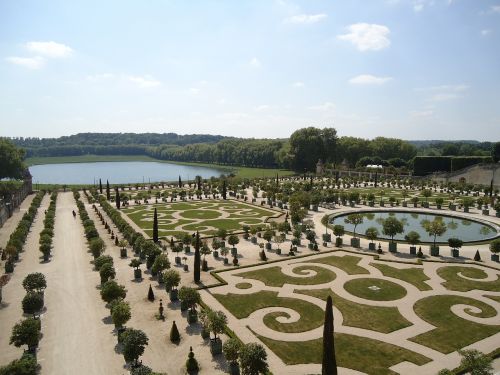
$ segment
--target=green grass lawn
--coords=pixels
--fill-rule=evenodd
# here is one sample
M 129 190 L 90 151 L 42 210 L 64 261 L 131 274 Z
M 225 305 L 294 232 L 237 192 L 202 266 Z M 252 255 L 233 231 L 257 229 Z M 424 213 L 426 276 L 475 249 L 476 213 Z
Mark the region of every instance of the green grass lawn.
M 307 274 L 306 271 L 311 270 L 316 271 L 317 275 L 305 278 L 294 277 L 286 275 L 281 271 L 281 267 L 277 266 L 238 274 L 238 276 L 250 279 L 260 280 L 268 286 L 277 287 L 281 287 L 285 284 L 304 285 L 314 285 L 326 283 L 334 280 L 337 276 L 331 271 L 323 268 L 310 265 L 305 266 L 296 267 L 293 273 L 300 274 Z
M 264 324 L 271 329 L 280 332 L 294 333 L 308 331 L 321 326 L 324 322 L 324 311 L 317 306 L 308 302 L 298 299 L 277 297 L 278 292 L 265 291 L 261 291 L 256 293 L 240 295 L 241 294 L 234 294 L 222 295 L 213 293 L 213 296 L 238 319 L 246 318 L 253 312 L 268 307 L 286 307 L 296 311 L 301 317 L 297 322 L 291 323 L 280 323 L 275 319 L 280 316 L 289 316 L 284 312 L 278 312 L 267 314 L 264 318 Z
M 469 315 L 487 318 L 497 316 L 495 309 L 488 305 L 480 301 L 468 297 L 445 295 L 427 297 L 416 302 L 414 306 L 415 313 L 423 319 L 437 328 L 412 338 L 411 341 L 421 344 L 446 354 L 462 348 L 499 332 L 500 332 L 500 325 L 486 325 L 473 322 L 460 318 L 450 311 L 451 306 L 459 304 L 464 304 L 474 306 L 481 309 L 482 313 L 476 314 L 469 311 Z
M 219 229 L 225 229 L 229 231 L 241 231 L 243 225 L 264 225 L 268 218 L 281 215 L 275 211 L 236 201 L 204 200 L 206 201 L 178 202 L 159 203 L 157 204 L 131 206 L 120 210 L 125 214 L 149 236 L 152 236 L 152 231 L 154 208 L 157 208 L 159 233 L 159 237 L 177 236 L 185 232 L 199 231 L 203 235 L 213 235 Z M 235 217 L 235 212 L 239 214 Z
M 437 270 L 439 276 L 446 280 L 443 284 L 449 290 L 465 292 L 476 289 L 480 290 L 500 292 L 500 276 L 497 275 L 496 281 L 481 281 L 480 279 L 486 278 L 487 274 L 481 269 L 473 267 L 447 266 L 449 267 L 442 267 Z M 471 278 L 478 279 L 477 281 L 469 280 L 458 275 L 458 273 Z
M 431 290 L 431 287 L 424 282 L 429 279 L 424 273 L 422 268 L 416 268 L 418 267 L 400 269 L 389 266 L 385 264 L 377 263 L 370 263 L 370 265 L 380 270 L 384 276 L 393 278 L 405 281 L 413 285 L 417 288 L 422 291 Z
M 363 278 L 359 279 L 348 280 L 344 285 L 345 290 L 351 294 L 360 298 L 376 301 L 391 301 L 403 298 L 407 293 L 406 289 L 401 286 L 400 285 L 386 280 L 374 278 Z
M 334 293 L 331 289 L 317 289 L 313 290 L 294 290 L 295 293 L 303 294 L 315 297 L 325 302 L 329 294 L 333 300 L 333 305 L 341 311 L 343 318 L 343 325 L 365 329 L 383 333 L 388 333 L 413 325 L 409 321 L 402 316 L 396 307 L 373 306 L 356 303 L 343 298 Z
M 400 347 L 369 338 L 340 333 L 335 333 L 335 349 L 337 365 L 370 374 L 377 375 L 397 374 L 388 368 L 404 361 L 408 361 L 418 365 L 422 365 L 430 361 L 427 357 Z M 297 342 L 289 341 L 287 342 L 274 340 L 257 335 L 258 338 L 288 365 L 314 363 L 321 364 L 322 360 L 322 338 L 308 341 Z
M 358 265 L 361 258 L 357 256 L 346 255 L 340 256 L 332 255 L 332 256 L 314 259 L 305 263 L 320 263 L 330 265 L 338 268 L 344 271 L 349 275 L 366 274 L 370 273 L 366 269 Z

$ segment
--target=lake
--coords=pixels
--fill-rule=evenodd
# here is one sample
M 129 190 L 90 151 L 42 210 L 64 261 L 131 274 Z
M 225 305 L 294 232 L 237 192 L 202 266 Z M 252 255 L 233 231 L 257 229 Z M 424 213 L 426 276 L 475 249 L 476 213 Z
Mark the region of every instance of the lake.
M 217 168 L 192 166 L 157 162 L 93 162 L 91 163 L 74 163 L 52 164 L 37 165 L 29 167 L 30 172 L 33 177 L 33 184 L 39 183 L 48 184 L 92 184 L 101 177 L 103 185 L 108 179 L 111 184 L 140 183 L 145 182 L 178 181 L 179 175 L 183 181 L 192 180 L 198 175 L 204 178 L 217 177 L 229 171 Z

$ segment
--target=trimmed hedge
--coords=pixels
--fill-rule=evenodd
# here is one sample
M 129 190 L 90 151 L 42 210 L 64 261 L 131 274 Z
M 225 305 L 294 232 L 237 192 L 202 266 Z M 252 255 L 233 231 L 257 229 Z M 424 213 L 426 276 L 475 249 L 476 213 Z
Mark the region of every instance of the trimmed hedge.
M 413 162 L 414 170 L 414 175 L 421 176 L 436 172 L 451 172 L 459 170 L 476 164 L 493 162 L 491 156 L 420 156 L 415 157 Z

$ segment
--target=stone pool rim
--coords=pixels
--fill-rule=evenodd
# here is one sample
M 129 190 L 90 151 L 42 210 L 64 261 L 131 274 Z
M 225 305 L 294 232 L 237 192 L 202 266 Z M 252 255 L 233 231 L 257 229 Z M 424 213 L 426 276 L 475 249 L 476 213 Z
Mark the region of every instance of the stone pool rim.
M 436 210 L 427 209 L 393 208 L 388 207 L 386 208 L 372 208 L 349 210 L 330 214 L 328 227 L 333 230 L 332 220 L 339 217 L 343 217 L 352 214 L 379 213 L 404 213 L 409 214 L 413 213 L 422 214 L 431 214 L 436 216 L 440 216 L 458 219 L 464 219 L 487 226 L 493 229 L 497 233 L 493 237 L 486 239 L 471 241 L 463 241 L 463 246 L 478 244 L 486 244 L 496 239 L 500 238 L 500 225 L 488 220 L 481 218 L 471 217 L 470 214 L 452 211 L 437 212 Z M 373 242 L 391 242 L 390 238 L 378 238 Z M 426 242 L 422 241 L 414 246 L 427 245 L 432 245 L 434 242 Z M 436 241 L 436 245 L 448 245 L 448 241 Z M 405 240 L 399 240 L 395 239 L 394 242 L 404 244 L 410 244 Z M 361 233 L 356 233 L 356 237 L 367 239 L 365 235 Z M 345 230 L 345 233 L 352 236 L 353 232 Z M 407 234 L 408 232 L 403 233 Z

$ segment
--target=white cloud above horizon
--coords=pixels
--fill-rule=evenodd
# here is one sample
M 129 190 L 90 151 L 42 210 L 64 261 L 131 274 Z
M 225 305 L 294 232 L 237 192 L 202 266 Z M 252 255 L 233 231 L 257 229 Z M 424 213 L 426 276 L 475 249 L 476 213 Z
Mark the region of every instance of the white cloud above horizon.
M 392 80 L 392 77 L 379 77 L 368 74 L 362 74 L 364 75 L 359 75 L 350 79 L 349 82 L 350 84 L 359 85 L 382 85 Z
M 286 18 L 284 22 L 286 23 L 295 24 L 312 24 L 317 23 L 327 18 L 327 14 L 321 13 L 317 14 L 300 14 L 296 15 Z
M 325 102 L 325 103 L 317 105 L 309 106 L 308 109 L 315 111 L 321 111 L 325 112 L 327 111 L 331 111 L 335 109 L 335 105 L 331 102 Z
M 347 27 L 348 33 L 337 36 L 338 39 L 351 42 L 359 51 L 378 51 L 389 47 L 391 43 L 388 37 L 390 33 L 390 30 L 387 26 L 375 24 L 361 23 L 355 23 Z
M 138 87 L 143 88 L 151 88 L 156 87 L 161 85 L 161 82 L 155 79 L 148 75 L 144 76 L 135 76 L 129 75 L 131 76 L 127 76 L 128 81 L 129 81 L 137 85 Z
M 73 53 L 73 49 L 63 44 L 52 41 L 46 42 L 32 41 L 26 43 L 26 49 L 31 52 L 45 56 L 51 58 L 62 58 L 69 57 Z
M 250 67 L 257 69 L 261 67 L 263 65 L 257 57 L 253 57 L 248 63 Z
M 7 61 L 12 64 L 18 65 L 29 69 L 36 70 L 40 69 L 41 68 L 45 65 L 45 59 L 39 56 L 31 57 L 23 57 L 11 56 L 4 59 Z

